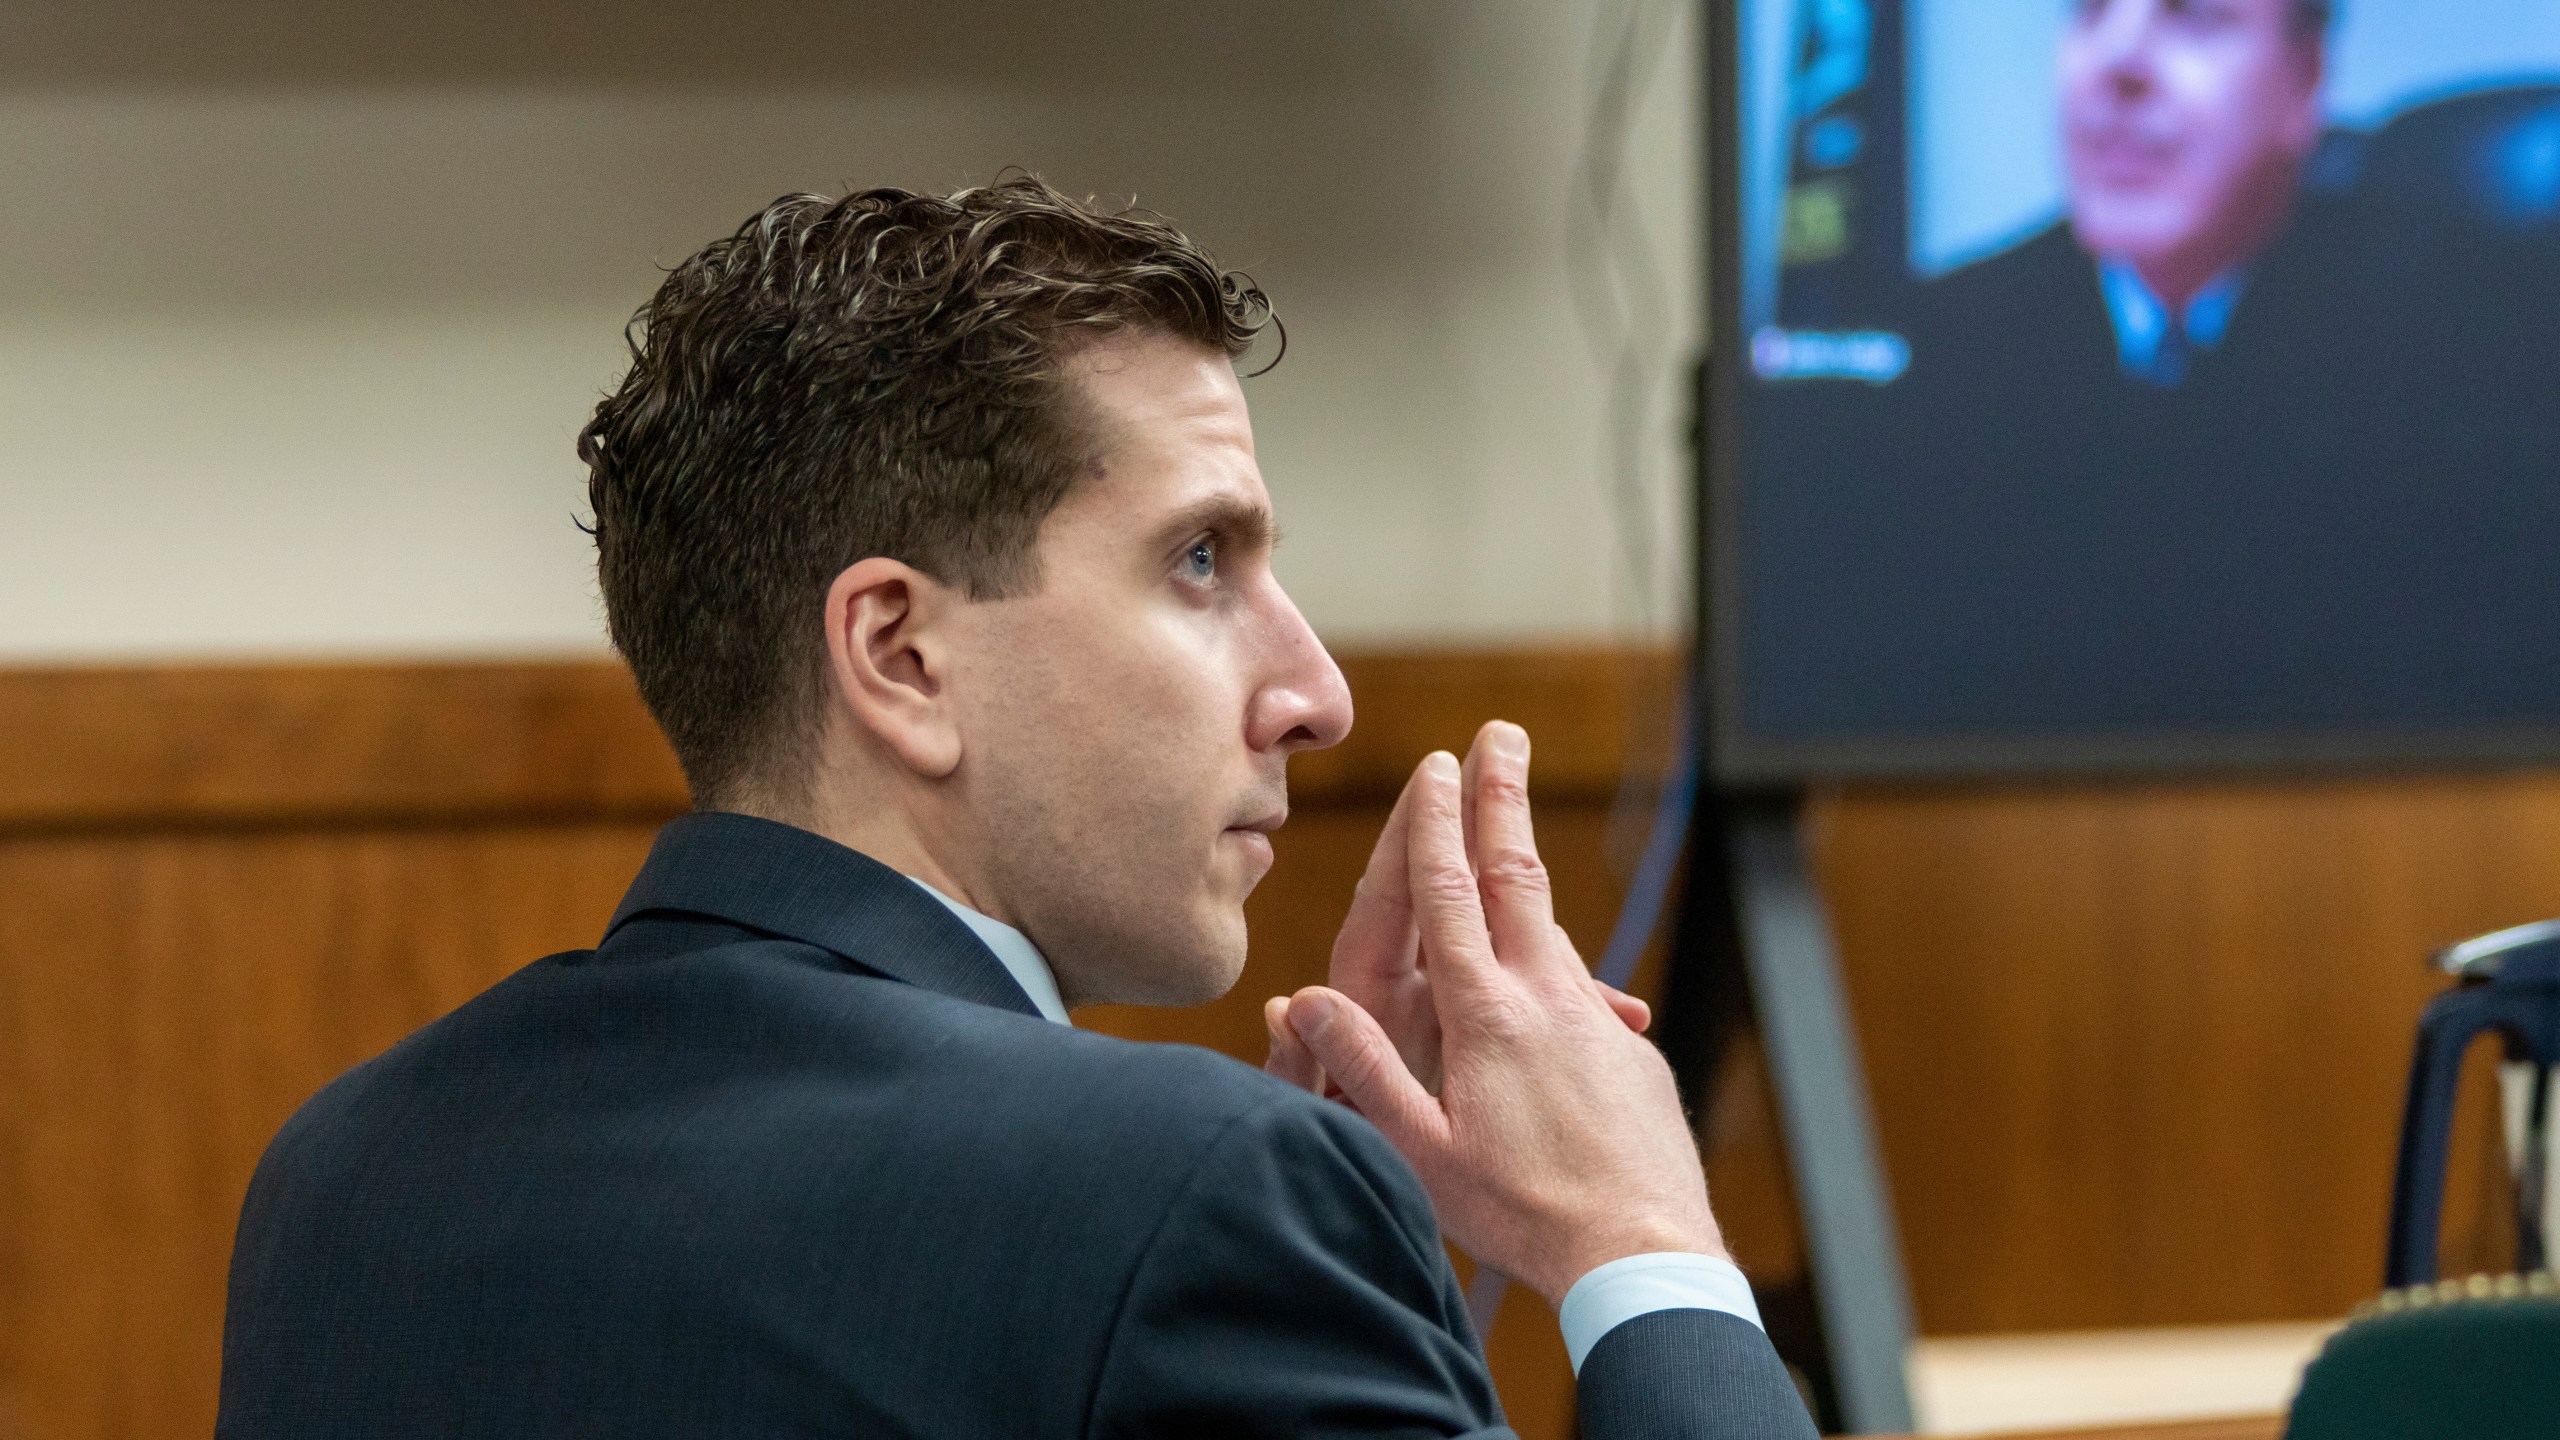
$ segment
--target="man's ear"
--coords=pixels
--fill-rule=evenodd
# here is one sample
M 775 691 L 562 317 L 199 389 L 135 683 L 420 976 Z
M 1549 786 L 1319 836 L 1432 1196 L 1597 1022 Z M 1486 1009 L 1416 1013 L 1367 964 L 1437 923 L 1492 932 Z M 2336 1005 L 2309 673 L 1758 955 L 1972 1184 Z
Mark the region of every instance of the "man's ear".
M 857 727 L 917 774 L 934 780 L 948 776 L 961 762 L 961 741 L 948 698 L 950 626 L 962 598 L 958 592 L 909 565 L 883 556 L 861 560 L 835 577 L 826 597 L 825 622 L 834 698 Z

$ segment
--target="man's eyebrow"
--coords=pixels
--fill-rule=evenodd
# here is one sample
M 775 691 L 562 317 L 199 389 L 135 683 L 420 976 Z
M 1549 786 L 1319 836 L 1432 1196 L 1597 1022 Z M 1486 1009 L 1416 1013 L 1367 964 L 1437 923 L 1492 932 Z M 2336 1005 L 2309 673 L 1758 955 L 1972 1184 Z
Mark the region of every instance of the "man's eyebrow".
M 1159 534 L 1168 546 L 1203 531 L 1216 533 L 1234 545 L 1252 549 L 1268 549 L 1277 545 L 1281 535 L 1267 506 L 1221 494 L 1203 499 L 1174 512 L 1159 528 Z

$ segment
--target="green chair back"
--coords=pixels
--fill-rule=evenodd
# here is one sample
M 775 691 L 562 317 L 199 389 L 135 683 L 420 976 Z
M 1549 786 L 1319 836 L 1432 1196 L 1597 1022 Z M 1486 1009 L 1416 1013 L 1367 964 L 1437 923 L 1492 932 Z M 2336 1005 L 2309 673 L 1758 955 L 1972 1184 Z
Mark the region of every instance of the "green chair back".
M 2327 1344 L 2306 1372 L 2287 1425 L 2288 1440 L 2560 1440 L 2560 1286 L 2547 1271 L 2531 1276 L 2475 1277 L 2394 1291 L 2367 1305 Z

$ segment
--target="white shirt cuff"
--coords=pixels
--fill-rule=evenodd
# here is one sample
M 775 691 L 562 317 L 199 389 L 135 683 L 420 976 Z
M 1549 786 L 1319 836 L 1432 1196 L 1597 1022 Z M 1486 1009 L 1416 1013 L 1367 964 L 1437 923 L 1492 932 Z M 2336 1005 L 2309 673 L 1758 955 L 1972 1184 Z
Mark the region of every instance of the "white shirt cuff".
M 1587 1355 L 1610 1330 L 1630 1320 L 1659 1310 L 1692 1308 L 1722 1311 L 1764 1328 L 1744 1272 L 1729 1260 L 1685 1251 L 1632 1255 L 1603 1265 L 1585 1274 L 1569 1289 L 1560 1306 L 1559 1322 L 1573 1370 L 1578 1374 Z

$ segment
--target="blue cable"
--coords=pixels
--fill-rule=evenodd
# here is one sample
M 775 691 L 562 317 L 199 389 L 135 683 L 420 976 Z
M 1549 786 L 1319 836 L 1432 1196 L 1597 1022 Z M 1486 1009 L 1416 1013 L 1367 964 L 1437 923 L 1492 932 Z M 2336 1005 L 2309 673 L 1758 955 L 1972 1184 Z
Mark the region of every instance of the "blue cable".
M 1595 972 L 1598 979 L 1619 989 L 1627 989 L 1645 950 L 1656 931 L 1662 909 L 1666 903 L 1694 811 L 1698 755 L 1694 719 L 1696 699 L 1693 685 L 1683 684 L 1683 697 L 1675 713 L 1675 745 L 1652 825 L 1617 920 Z

